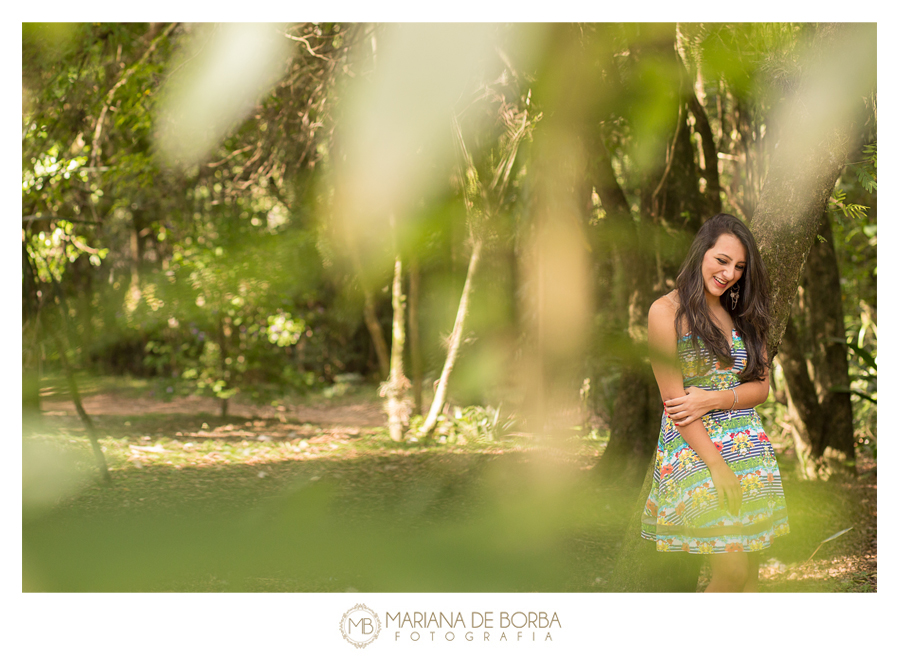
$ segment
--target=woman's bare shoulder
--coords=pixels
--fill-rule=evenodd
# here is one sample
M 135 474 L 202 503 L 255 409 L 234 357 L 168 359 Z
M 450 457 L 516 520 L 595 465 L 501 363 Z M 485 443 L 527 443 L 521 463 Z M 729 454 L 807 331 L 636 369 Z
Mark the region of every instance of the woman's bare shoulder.
M 669 318 L 674 318 L 679 306 L 679 299 L 677 290 L 673 290 L 667 294 L 657 299 L 650 307 L 650 317 Z
M 665 337 L 666 342 L 675 337 L 675 319 L 678 307 L 677 300 L 677 292 L 674 291 L 659 298 L 651 305 L 648 315 L 648 327 L 652 341 L 655 335 L 657 339 Z
M 674 350 L 676 341 L 675 320 L 678 306 L 670 293 L 657 299 L 650 307 L 648 315 L 648 341 L 658 350 L 669 352 Z

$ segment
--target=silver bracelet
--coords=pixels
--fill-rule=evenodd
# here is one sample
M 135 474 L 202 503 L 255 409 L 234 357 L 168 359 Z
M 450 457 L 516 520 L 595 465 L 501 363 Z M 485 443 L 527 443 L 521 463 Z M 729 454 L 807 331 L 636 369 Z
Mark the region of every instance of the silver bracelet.
M 735 408 L 738 402 L 738 398 L 736 390 L 736 388 L 732 388 L 731 390 L 733 394 L 734 398 L 734 399 L 733 403 L 729 411 L 733 411 Z

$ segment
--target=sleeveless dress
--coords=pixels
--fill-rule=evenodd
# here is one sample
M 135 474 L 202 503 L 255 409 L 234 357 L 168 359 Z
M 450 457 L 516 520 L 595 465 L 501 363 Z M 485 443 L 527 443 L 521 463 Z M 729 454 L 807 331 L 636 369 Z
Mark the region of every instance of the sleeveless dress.
M 789 529 L 783 489 L 773 449 L 755 409 L 737 409 L 733 411 L 714 410 L 704 415 L 702 421 L 712 441 L 741 483 L 742 503 L 737 517 L 718 507 L 718 494 L 705 464 L 684 440 L 672 420 L 663 412 L 652 487 L 642 517 L 641 536 L 655 542 L 659 552 L 685 552 L 699 554 L 760 551 L 770 546 L 774 538 L 788 533 Z M 739 373 L 747 362 L 746 348 L 737 330 L 732 330 L 732 368 L 721 368 L 719 363 L 713 364 L 702 340 L 698 339 L 699 356 L 695 353 L 689 335 L 679 338 L 678 349 L 685 389 L 692 386 L 710 390 L 728 390 L 740 384 Z

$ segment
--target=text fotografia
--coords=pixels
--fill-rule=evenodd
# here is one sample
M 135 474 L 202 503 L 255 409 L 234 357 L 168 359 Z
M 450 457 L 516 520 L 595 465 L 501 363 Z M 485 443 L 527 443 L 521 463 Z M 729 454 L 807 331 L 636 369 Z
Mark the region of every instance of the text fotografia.
M 386 613 L 385 630 L 393 630 L 394 640 L 431 641 L 552 641 L 551 630 L 562 628 L 557 613 L 516 611 L 511 613 L 503 611 L 498 614 L 494 612 L 472 612 L 467 619 L 462 613 L 408 612 Z

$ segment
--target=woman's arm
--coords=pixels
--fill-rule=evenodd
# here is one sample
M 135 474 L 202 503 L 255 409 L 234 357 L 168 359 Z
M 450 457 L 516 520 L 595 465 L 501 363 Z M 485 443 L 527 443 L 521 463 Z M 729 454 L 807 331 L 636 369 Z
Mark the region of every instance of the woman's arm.
M 675 314 L 674 304 L 665 298 L 660 298 L 651 307 L 648 319 L 648 337 L 651 365 L 663 400 L 671 399 L 685 396 L 682 374 L 678 366 L 677 351 L 677 336 L 674 322 Z M 678 424 L 677 429 L 686 442 L 703 461 L 710 471 L 719 496 L 719 507 L 726 507 L 734 514 L 738 514 L 742 496 L 739 482 L 711 440 L 703 424 L 695 420 Z
M 731 389 L 711 391 L 696 387 L 689 387 L 682 396 L 677 396 L 664 400 L 666 411 L 677 425 L 686 424 L 698 419 L 712 410 L 751 409 L 762 403 L 767 399 L 769 391 L 769 374 L 767 369 L 763 380 L 744 383 Z

